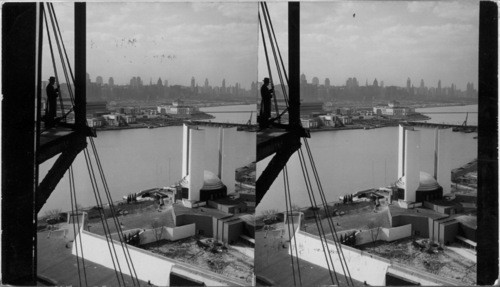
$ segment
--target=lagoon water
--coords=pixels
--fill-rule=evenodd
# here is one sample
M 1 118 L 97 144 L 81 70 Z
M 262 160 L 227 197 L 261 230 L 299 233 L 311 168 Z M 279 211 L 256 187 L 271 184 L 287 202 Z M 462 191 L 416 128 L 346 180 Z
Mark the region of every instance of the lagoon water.
M 360 190 L 387 185 L 396 180 L 397 152 L 397 127 L 379 129 L 314 132 L 309 142 L 323 186 L 329 201 L 337 200 L 339 195 L 356 192 Z M 151 129 L 136 129 L 99 132 L 95 140 L 113 200 L 120 200 L 122 196 L 145 189 L 170 185 L 180 180 L 182 155 L 182 127 L 166 127 Z M 450 147 L 453 156 L 452 161 L 452 168 L 460 166 L 477 157 L 477 140 L 472 138 L 478 134 L 451 133 L 453 137 Z M 83 206 L 91 206 L 96 205 L 84 157 L 81 153 L 73 164 L 78 203 Z M 301 207 L 310 205 L 304 185 L 304 181 L 300 168 L 298 157 L 294 155 L 288 165 L 289 176 L 293 202 Z M 243 166 L 255 160 L 256 144 L 256 133 L 241 132 L 237 139 L 237 166 Z M 64 210 L 70 210 L 69 184 L 67 175 L 64 176 L 39 215 L 45 211 L 57 208 Z M 259 206 L 257 212 L 268 209 L 285 209 L 283 187 L 283 179 L 280 175 L 270 189 Z M 250 113 L 213 113 L 216 118 L 211 121 L 246 123 Z M 431 156 L 433 129 L 422 129 L 424 142 L 422 148 L 425 152 L 423 157 L 430 162 Z M 238 111 L 251 111 L 256 105 L 209 108 L 215 110 Z M 40 178 L 43 178 L 55 160 L 54 158 L 40 166 Z M 269 158 L 257 164 L 258 175 L 270 159 Z M 448 114 L 448 116 L 464 116 L 461 114 Z M 431 169 L 428 164 L 424 169 Z
M 339 196 L 371 188 L 375 188 L 389 185 L 397 180 L 398 127 L 388 127 L 379 129 L 318 132 L 312 133 L 309 143 L 327 201 L 337 201 Z M 477 158 L 477 133 L 467 133 L 453 132 L 449 147 L 452 155 L 451 162 L 452 168 L 457 168 Z M 301 207 L 311 206 L 305 185 L 297 153 L 287 162 L 292 202 Z M 269 209 L 285 210 L 283 175 L 280 174 L 267 193 L 257 208 L 256 214 Z M 422 149 L 421 169 L 432 174 L 434 128 L 418 128 L 422 133 L 421 151 Z M 458 113 L 449 114 L 428 114 L 431 118 L 428 122 L 439 123 L 462 124 L 466 114 Z M 478 105 L 444 107 L 417 109 L 418 112 L 477 112 Z M 258 177 L 271 158 L 267 158 L 257 164 L 257 175 Z M 477 125 L 477 113 L 470 113 L 468 119 L 468 125 Z M 316 193 L 316 197 L 319 203 L 319 198 L 312 174 L 309 171 L 313 184 L 313 189 Z
M 151 129 L 134 129 L 107 131 L 98 132 L 98 136 L 94 139 L 113 200 L 119 200 L 125 195 L 149 188 L 168 186 L 177 182 L 181 179 L 182 152 L 182 126 L 175 126 Z M 83 153 L 80 153 L 73 165 L 78 204 L 84 207 L 97 205 L 96 204 Z M 239 168 L 255 160 L 256 142 L 256 133 L 248 132 L 239 132 L 236 138 L 237 154 L 236 162 Z M 69 179 L 66 173 L 39 214 L 41 217 L 46 211 L 58 208 L 65 210 L 71 210 L 69 187 Z M 40 166 L 40 180 L 44 177 L 55 161 L 55 157 Z M 213 121 L 228 122 L 234 116 L 230 113 L 213 114 L 217 117 Z M 217 128 L 206 127 L 207 133 L 207 141 L 215 140 Z M 218 107 L 218 110 L 245 110 L 240 107 Z M 256 105 L 250 105 L 246 108 L 247 112 Z M 101 186 L 103 201 L 106 200 Z M 96 176 L 100 175 L 95 167 Z

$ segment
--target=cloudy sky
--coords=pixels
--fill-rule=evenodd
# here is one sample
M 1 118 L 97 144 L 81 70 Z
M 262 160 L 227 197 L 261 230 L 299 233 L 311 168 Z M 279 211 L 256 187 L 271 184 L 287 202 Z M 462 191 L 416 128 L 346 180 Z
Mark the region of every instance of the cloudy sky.
M 477 88 L 478 34 L 478 3 L 474 1 L 407 2 L 389 1 L 338 1 L 334 2 L 301 2 L 301 69 L 309 81 L 316 76 L 322 83 L 327 76 L 334 85 L 343 85 L 348 77 L 356 77 L 362 85 L 367 79 L 371 84 L 375 78 L 387 85 L 405 86 L 408 76 L 417 87 L 423 78 L 427 86 L 435 86 L 440 78 L 444 87 L 454 83 L 462 90 L 470 80 Z M 208 78 L 211 85 L 219 85 L 224 77 L 229 85 L 239 82 L 247 89 L 252 81 L 260 80 L 268 74 L 258 28 L 257 2 L 223 3 L 118 3 L 87 3 L 87 69 L 93 81 L 99 74 L 106 81 L 111 75 L 117 84 L 125 84 L 134 76 L 140 76 L 147 85 L 151 77 L 154 83 L 160 77 L 172 84 L 188 85 L 192 76 L 196 78 L 198 84 L 203 85 L 204 79 Z M 281 50 L 286 62 L 287 52 L 287 3 L 271 1 L 268 5 Z M 56 2 L 55 6 L 69 53 L 73 54 L 73 4 Z M 45 76 L 53 73 L 45 44 Z
M 306 76 L 309 83 L 316 75 L 322 84 L 327 76 L 334 85 L 345 84 L 347 77 L 356 77 L 361 84 L 365 84 L 366 79 L 371 84 L 375 78 L 387 85 L 405 86 L 408 76 L 417 87 L 423 78 L 426 86 L 437 86 L 437 81 L 441 78 L 443 86 L 449 86 L 454 83 L 460 88 L 465 89 L 467 81 L 473 82 L 477 88 L 479 4 L 474 1 L 445 2 L 423 1 L 419 2 L 393 1 L 355 1 L 353 2 L 311 2 L 301 3 L 301 70 Z M 270 3 L 268 5 L 275 29 L 281 32 L 278 40 L 286 55 L 287 35 L 287 5 L 283 3 Z M 260 56 L 259 73 L 268 73 L 264 62 Z
M 251 82 L 257 80 L 257 3 L 190 3 L 186 2 L 174 3 L 121 3 L 87 3 L 87 70 L 93 82 L 98 75 L 103 76 L 105 83 L 111 75 L 117 84 L 125 84 L 134 76 L 139 76 L 148 85 L 151 77 L 155 84 L 159 77 L 163 80 L 167 79 L 170 84 L 189 85 L 193 75 L 199 85 L 203 85 L 206 77 L 211 85 L 221 86 L 222 79 L 226 79 L 227 86 L 240 82 L 244 88 L 249 88 Z M 72 55 L 74 42 L 73 25 L 73 4 L 65 3 L 56 3 L 54 7 L 61 23 L 66 44 Z M 53 69 L 47 57 L 44 74 L 51 73 Z M 45 51 L 49 52 L 47 43 Z

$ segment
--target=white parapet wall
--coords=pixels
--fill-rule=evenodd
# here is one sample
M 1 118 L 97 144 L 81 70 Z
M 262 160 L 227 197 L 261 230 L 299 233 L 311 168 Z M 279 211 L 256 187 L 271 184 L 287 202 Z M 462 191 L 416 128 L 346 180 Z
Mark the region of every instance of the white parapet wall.
M 387 269 L 390 265 L 390 261 L 376 257 L 368 253 L 363 252 L 354 248 L 342 245 L 342 251 L 345 257 L 349 270 L 350 274 L 353 279 L 361 282 L 365 282 L 369 285 L 376 286 L 385 286 L 385 278 Z M 324 268 L 328 268 L 323 251 L 322 244 L 318 237 L 301 231 L 298 231 L 295 236 L 297 243 L 298 251 L 300 259 L 304 260 Z M 328 243 L 329 248 L 335 269 L 338 273 L 342 274 L 342 265 L 336 248 L 334 242 L 329 240 Z
M 137 277 L 141 280 L 146 282 L 150 281 L 153 285 L 166 286 L 170 285 L 170 274 L 172 266 L 176 264 L 159 256 L 141 249 L 130 246 L 127 247 L 130 254 Z M 78 234 L 76 242 L 82 241 L 82 245 L 78 245 L 79 255 L 83 251 L 85 259 L 114 270 L 114 265 L 112 259 L 105 237 L 88 232 L 83 231 Z M 123 251 L 120 242 L 113 241 L 114 248 L 117 252 L 117 260 L 120 264 L 122 273 L 132 276 L 132 272 L 127 267 L 127 260 L 125 256 L 126 252 Z M 76 248 L 77 244 L 73 244 L 72 254 L 76 255 Z
M 170 286 L 170 274 L 173 270 L 176 273 L 199 282 L 203 282 L 207 286 L 243 286 L 243 284 L 213 272 L 155 254 L 146 250 L 127 245 L 130 256 L 128 259 L 132 261 L 138 279 L 144 282 L 149 282 L 153 285 L 160 286 Z M 82 245 L 78 244 L 79 254 L 82 254 L 82 249 L 86 260 L 90 261 L 108 268 L 113 269 L 113 262 L 104 236 L 91 233 L 86 231 L 82 231 L 77 236 L 76 242 L 82 242 Z M 114 245 L 121 268 L 122 272 L 130 276 L 132 272 L 127 267 L 127 259 L 121 245 L 118 241 L 109 242 Z M 73 243 L 72 254 L 76 256 L 76 244 Z
M 368 243 L 379 240 L 389 242 L 404 238 L 411 236 L 412 228 L 411 223 L 406 225 L 389 228 L 383 228 L 381 227 L 368 230 L 364 230 L 356 233 L 356 245 L 360 245 Z
M 349 246 L 342 245 L 342 250 L 352 279 L 374 286 L 385 286 L 386 280 L 386 274 L 392 274 L 419 283 L 424 286 L 451 286 L 462 285 L 457 281 L 443 278 L 439 276 L 420 270 L 412 268 Z M 322 244 L 319 237 L 299 230 L 295 235 L 299 256 L 299 258 L 324 268 L 328 268 L 323 251 Z M 333 241 L 328 240 L 328 245 L 334 265 L 336 271 L 343 276 L 341 263 L 339 255 Z M 395 238 L 406 233 L 406 226 L 402 226 L 403 228 L 393 230 L 394 235 L 390 232 L 384 236 Z M 287 252 L 291 252 L 292 244 Z
M 148 229 L 144 231 L 140 234 L 140 244 L 146 244 L 160 240 L 167 240 L 174 241 L 190 237 L 196 235 L 196 223 L 186 225 L 177 227 L 168 227 L 164 226 L 153 229 Z

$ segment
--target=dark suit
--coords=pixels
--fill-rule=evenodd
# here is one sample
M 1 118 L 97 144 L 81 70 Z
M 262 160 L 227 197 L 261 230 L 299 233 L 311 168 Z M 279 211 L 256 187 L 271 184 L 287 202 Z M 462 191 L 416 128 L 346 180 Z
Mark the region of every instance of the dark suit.
M 56 116 L 57 106 L 58 89 L 56 88 L 51 84 L 48 84 L 46 88 L 46 92 L 48 101 L 48 105 L 46 117 L 46 122 L 50 124 L 50 122 L 51 124 Z
M 262 109 L 261 118 L 262 118 L 267 121 L 271 116 L 271 107 L 272 89 L 268 89 L 267 85 L 263 84 L 261 88 L 261 94 L 262 102 L 261 100 Z

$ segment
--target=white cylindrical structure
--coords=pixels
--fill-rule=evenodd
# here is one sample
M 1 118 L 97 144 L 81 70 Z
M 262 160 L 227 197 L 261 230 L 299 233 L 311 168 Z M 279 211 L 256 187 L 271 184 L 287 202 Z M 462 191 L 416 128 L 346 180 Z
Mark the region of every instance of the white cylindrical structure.
M 188 170 L 189 178 L 189 184 L 188 199 L 191 201 L 200 201 L 200 191 L 203 186 L 204 180 L 204 169 L 205 165 L 204 161 L 205 157 L 205 131 L 203 130 L 190 128 L 189 133 Z
M 405 138 L 404 146 L 405 153 L 404 158 L 405 192 L 405 201 L 410 202 L 415 202 L 416 198 L 416 190 L 418 189 L 420 181 L 420 131 L 406 130 L 405 133 L 406 137 Z
M 182 155 L 182 170 L 181 175 L 183 179 L 188 173 L 189 145 L 189 127 L 187 124 L 183 124 L 183 136 Z
M 452 129 L 438 129 L 436 132 L 436 143 L 437 141 L 436 149 L 435 180 L 440 184 L 443 189 L 443 194 L 451 193 L 451 163 L 450 140 Z
M 222 128 L 222 138 L 221 155 L 222 159 L 220 165 L 221 176 L 220 178 L 227 188 L 227 193 L 234 193 L 236 180 L 235 181 L 236 161 L 236 145 L 237 127 L 233 127 L 229 128 Z
M 405 147 L 405 129 L 406 128 L 399 124 L 398 148 L 398 173 L 397 177 L 398 179 L 404 176 L 404 167 Z

